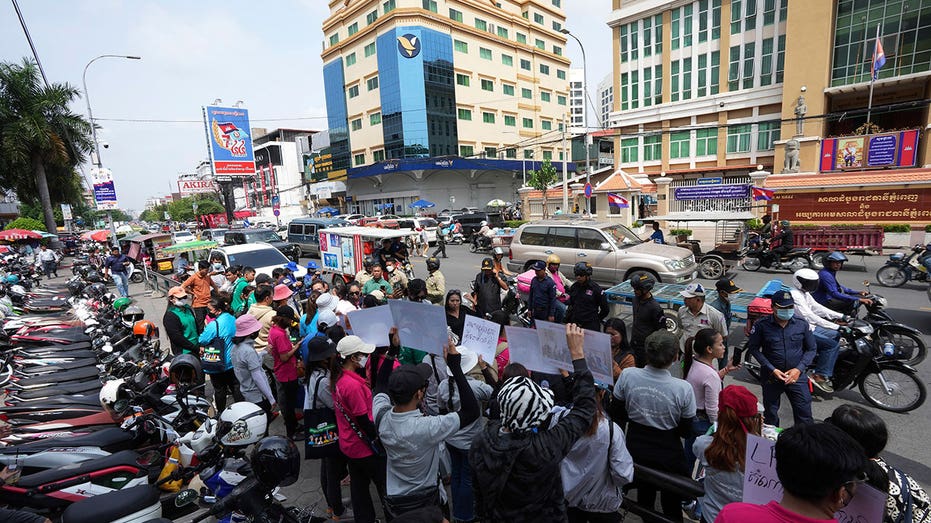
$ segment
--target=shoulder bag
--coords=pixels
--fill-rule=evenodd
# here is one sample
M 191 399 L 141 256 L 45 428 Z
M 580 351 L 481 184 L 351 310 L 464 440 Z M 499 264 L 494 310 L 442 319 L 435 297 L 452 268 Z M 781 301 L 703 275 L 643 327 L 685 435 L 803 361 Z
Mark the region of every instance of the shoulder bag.
M 369 437 L 359 428 L 339 402 L 334 396 L 333 400 L 335 405 L 347 421 L 350 427 L 357 436 L 364 442 L 365 442 L 376 456 L 383 457 L 387 455 L 381 441 L 377 437 L 374 440 Z M 377 422 L 380 421 L 380 417 L 376 422 L 376 428 L 377 426 Z
M 226 343 L 224 339 L 220 337 L 219 330 L 219 324 L 218 319 L 213 322 L 216 326 L 216 335 L 207 346 L 204 347 L 204 351 L 201 357 L 202 371 L 208 374 L 218 374 L 226 371 L 226 367 L 224 355 L 226 347 Z
M 318 377 L 313 390 L 311 408 L 304 410 L 305 442 L 305 459 L 318 459 L 339 456 L 338 433 L 334 409 L 324 406 L 317 406 L 318 393 L 322 377 Z

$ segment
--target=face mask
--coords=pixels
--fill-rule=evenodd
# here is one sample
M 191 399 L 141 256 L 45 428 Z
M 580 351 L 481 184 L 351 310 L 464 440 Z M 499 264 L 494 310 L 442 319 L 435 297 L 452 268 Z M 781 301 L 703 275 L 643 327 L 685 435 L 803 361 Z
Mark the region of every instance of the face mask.
M 368 359 L 368 356 L 366 355 L 362 355 L 357 361 L 360 367 L 364 367 Z
M 794 315 L 794 311 L 793 307 L 788 309 L 776 309 L 775 312 L 776 317 L 781 320 L 786 321 L 790 320 Z
M 386 269 L 387 272 L 390 273 L 394 271 L 395 269 L 395 267 L 393 266 L 387 266 Z
M 189 305 L 189 301 L 186 297 L 185 299 L 179 299 L 175 301 L 176 305 L 180 307 L 184 307 Z

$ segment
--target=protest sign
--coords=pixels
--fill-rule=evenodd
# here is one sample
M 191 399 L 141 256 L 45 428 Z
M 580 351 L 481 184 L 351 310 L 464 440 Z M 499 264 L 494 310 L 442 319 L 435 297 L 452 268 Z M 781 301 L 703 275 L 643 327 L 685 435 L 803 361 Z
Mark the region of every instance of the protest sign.
M 541 350 L 538 332 L 534 329 L 507 326 L 505 329 L 508 341 L 508 346 L 510 358 L 510 362 L 523 364 L 528 370 L 539 372 L 554 374 L 559 373 L 559 368 L 546 361 L 543 357 Z
M 466 316 L 462 337 L 460 341 L 460 345 L 468 348 L 480 355 L 487 362 L 493 362 L 496 355 L 496 351 L 500 329 L 500 325 L 496 323 L 474 316 Z
M 586 361 L 591 372 L 596 382 L 609 386 L 613 385 L 613 362 L 609 335 L 591 330 L 584 329 L 584 352 Z
M 537 320 L 535 323 L 539 339 L 539 343 L 543 358 L 548 363 L 561 369 L 568 370 L 572 370 L 572 364 L 566 337 L 566 325 L 553 323 Z
M 378 307 L 355 310 L 348 313 L 348 322 L 352 329 L 353 334 L 361 338 L 364 342 L 373 344 L 377 346 L 385 346 L 389 345 L 389 331 L 395 324 L 391 311 L 390 306 L 380 306 Z
M 442 356 L 449 339 L 446 322 L 445 309 L 437 305 L 399 300 L 389 300 L 389 307 L 394 320 L 394 324 L 398 329 L 398 333 L 401 345 L 410 348 Z M 353 324 L 354 328 L 359 327 Z

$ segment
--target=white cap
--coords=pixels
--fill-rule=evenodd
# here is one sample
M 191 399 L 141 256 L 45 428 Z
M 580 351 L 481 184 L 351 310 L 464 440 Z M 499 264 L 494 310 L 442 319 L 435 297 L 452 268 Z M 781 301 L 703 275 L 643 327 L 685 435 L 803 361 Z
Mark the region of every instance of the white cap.
M 337 345 L 337 350 L 341 357 L 346 358 L 356 353 L 371 354 L 375 349 L 375 345 L 366 343 L 359 337 L 354 335 L 353 335 L 347 335 L 340 340 Z
M 705 297 L 705 289 L 701 284 L 696 282 L 688 285 L 684 290 L 680 292 L 680 295 L 686 298 L 701 297 Z

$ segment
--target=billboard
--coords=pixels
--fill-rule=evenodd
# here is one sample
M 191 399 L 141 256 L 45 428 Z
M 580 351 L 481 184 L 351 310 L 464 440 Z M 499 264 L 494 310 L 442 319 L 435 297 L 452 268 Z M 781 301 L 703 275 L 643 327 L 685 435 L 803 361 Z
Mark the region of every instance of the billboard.
M 194 194 L 207 193 L 211 193 L 217 191 L 212 180 L 178 180 L 179 192 L 183 198 Z
M 118 208 L 118 204 L 111 170 L 104 168 L 92 169 L 93 183 L 93 189 L 94 197 L 97 209 L 104 210 L 110 210 Z
M 821 172 L 854 169 L 862 169 L 876 167 L 913 167 L 916 162 L 917 143 L 919 134 L 918 130 L 907 130 L 899 132 L 832 138 L 822 140 L 820 167 Z
M 203 112 L 208 144 L 209 153 L 215 175 L 232 176 L 247 176 L 251 177 L 255 175 L 255 163 L 248 113 L 247 109 L 213 106 L 204 106 Z
M 675 200 L 694 200 L 717 199 L 737 199 L 749 197 L 749 185 L 743 184 L 735 184 L 719 185 L 715 184 L 709 185 L 702 184 L 693 186 L 678 187 L 674 189 L 674 196 Z

